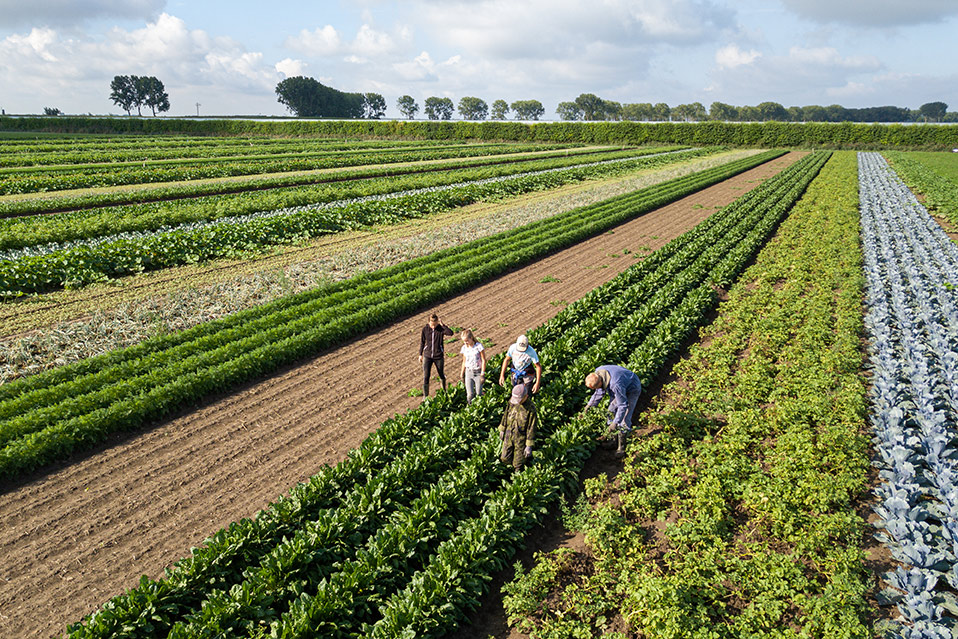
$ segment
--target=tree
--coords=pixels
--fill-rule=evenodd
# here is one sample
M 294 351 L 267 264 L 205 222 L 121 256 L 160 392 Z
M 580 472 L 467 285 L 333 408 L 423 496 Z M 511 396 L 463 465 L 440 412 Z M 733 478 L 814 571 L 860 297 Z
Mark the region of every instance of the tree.
M 580 107 L 574 102 L 560 102 L 557 107 L 556 112 L 562 120 L 574 121 L 583 119 L 583 113 Z
M 668 104 L 664 103 L 656 103 L 653 108 L 654 120 L 659 121 L 666 121 L 670 120 L 671 114 L 671 110 Z
M 460 99 L 457 109 L 464 120 L 485 120 L 488 113 L 488 107 L 487 103 L 478 97 L 467 96 Z
M 425 101 L 425 107 L 424 112 L 430 120 L 449 120 L 454 112 L 455 106 L 450 98 L 429 97 Z
M 823 122 L 827 120 L 827 113 L 824 107 L 817 105 L 808 105 L 802 108 L 804 119 L 806 122 Z
M 607 105 L 605 101 L 594 94 L 588 93 L 583 93 L 576 98 L 575 102 L 582 114 L 582 119 L 587 120 L 598 120 L 605 119 L 607 109 Z
M 490 119 L 497 120 L 504 120 L 510 108 L 506 101 L 499 99 L 493 102 L 491 106 Z
M 791 106 L 787 108 L 788 120 L 794 122 L 800 122 L 804 121 L 804 112 L 802 107 L 795 106 Z
M 156 77 L 151 76 L 149 77 L 137 77 L 136 80 L 138 100 L 144 105 L 150 107 L 153 115 L 156 116 L 157 112 L 164 112 L 169 111 L 170 107 L 169 97 L 162 82 Z
M 942 120 L 946 115 L 947 111 L 947 104 L 939 101 L 940 102 L 932 102 L 921 105 L 918 110 L 919 114 L 927 121 L 938 122 Z
M 44 110 L 44 115 L 49 116 L 59 116 L 64 114 L 59 108 L 51 107 L 44 107 L 43 112 Z
M 522 100 L 513 102 L 510 106 L 517 120 L 537 121 L 545 112 L 543 105 L 537 100 Z
M 323 85 L 314 79 L 301 76 L 293 76 L 285 79 L 276 85 L 277 100 L 298 117 L 322 117 L 359 118 L 363 117 L 365 106 L 365 99 L 362 93 L 346 93 Z
M 387 107 L 385 99 L 381 94 L 375 93 L 365 93 L 363 96 L 363 117 L 370 119 L 379 119 L 384 115 Z
M 757 108 L 763 121 L 785 121 L 788 119 L 788 115 L 783 105 L 779 103 L 767 101 L 759 104 Z
M 397 107 L 401 114 L 408 119 L 414 119 L 415 114 L 419 111 L 419 107 L 414 98 L 409 95 L 404 95 L 397 99 Z
M 111 90 L 110 98 L 113 103 L 121 108 L 130 115 L 133 108 L 138 106 L 138 90 L 136 81 L 133 79 L 137 76 L 118 75 L 113 78 L 110 86 Z
M 651 103 L 631 103 L 623 105 L 621 114 L 622 120 L 639 121 L 649 121 L 653 119 L 653 107 Z
M 709 119 L 717 121 L 736 121 L 738 118 L 738 109 L 732 105 L 715 101 L 711 104 L 709 110 Z

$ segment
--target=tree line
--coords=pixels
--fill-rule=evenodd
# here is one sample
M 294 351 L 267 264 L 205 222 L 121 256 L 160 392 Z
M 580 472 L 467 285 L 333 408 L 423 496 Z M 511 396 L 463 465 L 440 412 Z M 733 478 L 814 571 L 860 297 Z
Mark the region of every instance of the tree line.
M 916 110 L 893 106 L 858 108 L 848 108 L 838 105 L 821 106 L 817 105 L 785 107 L 779 103 L 769 101 L 753 106 L 736 106 L 720 102 L 713 102 L 707 111 L 703 103 L 697 102 L 670 107 L 667 103 L 637 103 L 625 104 L 600 98 L 593 93 L 579 95 L 574 101 L 560 102 L 556 111 L 561 120 L 610 121 L 698 121 L 757 122 L 775 121 L 784 122 L 858 122 L 862 123 L 935 122 L 958 122 L 958 113 L 947 111 L 948 105 L 943 102 L 932 102 L 924 104 Z
M 138 115 L 142 115 L 142 107 L 149 107 L 154 115 L 158 112 L 168 111 L 170 107 L 169 97 L 162 82 L 154 76 L 118 75 L 113 78 L 110 86 L 111 90 L 110 99 L 130 115 L 133 108 L 137 109 Z

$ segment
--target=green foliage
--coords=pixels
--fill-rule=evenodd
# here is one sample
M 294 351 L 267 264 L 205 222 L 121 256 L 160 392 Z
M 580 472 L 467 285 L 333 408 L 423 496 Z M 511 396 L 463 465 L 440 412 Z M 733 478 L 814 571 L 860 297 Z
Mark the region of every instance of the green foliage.
M 285 106 L 294 114 L 299 117 L 363 118 L 364 114 L 365 100 L 362 93 L 346 93 L 326 86 L 314 79 L 303 76 L 294 76 L 286 78 L 278 83 L 275 89 L 279 102 Z
M 551 610 L 516 607 L 513 622 L 536 628 L 536 636 L 558 636 L 574 620 L 591 627 L 611 613 L 621 618 L 636 635 L 660 637 L 872 637 L 867 621 L 866 586 L 861 545 L 865 524 L 854 511 L 869 467 L 864 425 L 865 393 L 859 370 L 863 279 L 858 245 L 857 170 L 854 154 L 842 154 L 829 163 L 721 307 L 716 322 L 702 333 L 706 339 L 673 369 L 679 379 L 665 390 L 669 401 L 646 418 L 654 434 L 631 443 L 614 501 L 608 500 L 601 485 L 591 491 L 599 500 L 584 527 L 594 562 L 590 570 L 536 583 L 536 598 L 551 601 Z M 633 355 L 629 362 L 639 369 L 640 359 Z
M 923 205 L 928 209 L 942 214 L 954 224 L 958 224 L 958 153 L 915 153 L 887 152 L 887 158 L 903 181 L 913 190 L 924 197 Z
M 414 119 L 415 115 L 419 110 L 419 107 L 414 98 L 408 94 L 399 97 L 397 100 L 397 108 L 403 116 L 408 119 Z

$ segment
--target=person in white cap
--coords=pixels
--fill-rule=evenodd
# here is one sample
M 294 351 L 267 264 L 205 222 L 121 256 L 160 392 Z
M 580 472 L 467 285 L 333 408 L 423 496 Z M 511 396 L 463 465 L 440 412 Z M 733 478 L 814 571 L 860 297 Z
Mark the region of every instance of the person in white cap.
M 513 386 L 520 384 L 525 385 L 529 394 L 534 394 L 538 392 L 541 383 L 542 369 L 538 356 L 535 350 L 529 343 L 527 336 L 523 334 L 518 337 L 515 343 L 510 346 L 502 363 L 499 381 L 500 385 L 505 386 L 506 372 L 511 367 L 510 377 Z

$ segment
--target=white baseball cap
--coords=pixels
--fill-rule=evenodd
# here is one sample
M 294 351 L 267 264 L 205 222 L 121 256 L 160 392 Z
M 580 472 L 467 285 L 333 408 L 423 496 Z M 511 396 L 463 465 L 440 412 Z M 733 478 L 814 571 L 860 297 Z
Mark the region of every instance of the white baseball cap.
M 529 344 L 528 337 L 523 334 L 518 337 L 516 341 L 516 350 L 525 352 Z

